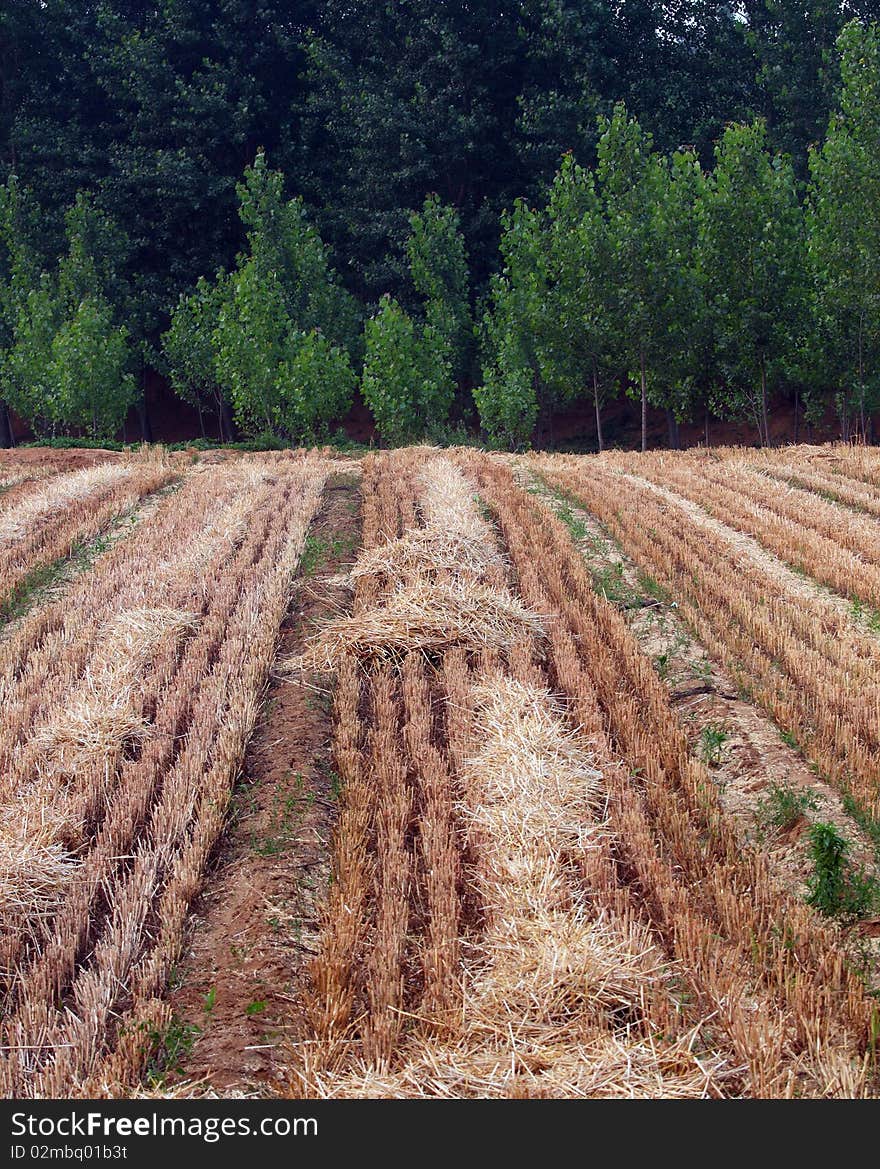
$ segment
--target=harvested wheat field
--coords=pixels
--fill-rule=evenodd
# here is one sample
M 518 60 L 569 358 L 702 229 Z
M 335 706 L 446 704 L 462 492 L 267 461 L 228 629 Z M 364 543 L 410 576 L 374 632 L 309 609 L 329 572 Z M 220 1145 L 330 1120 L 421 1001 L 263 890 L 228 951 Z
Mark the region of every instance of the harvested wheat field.
M 880 454 L 848 446 L 576 456 L 415 447 L 343 459 L 329 450 L 238 454 L 4 455 L 0 461 L 0 1080 L 4 1097 L 589 1098 L 877 1097 L 880 1024 Z

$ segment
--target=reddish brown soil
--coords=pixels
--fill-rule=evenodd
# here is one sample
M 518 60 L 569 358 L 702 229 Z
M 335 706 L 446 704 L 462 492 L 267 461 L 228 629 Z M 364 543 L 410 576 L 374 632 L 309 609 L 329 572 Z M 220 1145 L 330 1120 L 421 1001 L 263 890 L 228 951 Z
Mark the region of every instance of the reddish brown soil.
M 196 410 L 178 398 L 160 375 L 149 371 L 146 382 L 146 404 L 154 441 L 167 443 L 191 441 L 200 438 L 201 430 Z M 570 409 L 557 411 L 552 418 L 542 416 L 532 438 L 537 449 L 550 448 L 572 449 L 588 453 L 596 449 L 595 419 L 591 400 L 583 399 Z M 829 409 L 818 425 L 810 428 L 805 426 L 801 410 L 796 428 L 793 404 L 787 400 L 770 403 L 770 438 L 775 446 L 795 441 L 820 443 L 840 439 L 839 425 L 833 410 Z M 641 404 L 622 396 L 606 405 L 603 411 L 603 428 L 606 446 L 637 450 L 641 440 Z M 338 426 L 350 440 L 367 445 L 381 445 L 373 417 L 358 393 L 352 406 Z M 757 445 L 757 431 L 749 423 L 711 419 L 709 437 L 711 445 Z M 650 407 L 648 414 L 648 444 L 651 449 L 668 447 L 668 429 L 665 414 Z M 680 441 L 683 448 L 704 444 L 705 426 L 701 423 L 681 425 Z M 118 439 L 130 442 L 140 441 L 142 434 L 140 419 L 136 410 L 131 409 Z M 213 415 L 204 414 L 203 421 L 206 438 L 219 441 L 218 421 Z M 12 414 L 13 432 L 17 442 L 32 437 L 26 425 Z
M 329 879 L 329 843 L 336 812 L 331 747 L 331 697 L 308 680 L 303 683 L 278 680 L 270 688 L 264 717 L 248 749 L 230 826 L 195 910 L 187 950 L 169 999 L 178 1021 L 198 1030 L 194 1044 L 170 1082 L 200 1083 L 222 1094 L 269 1092 L 286 1080 L 285 1047 L 296 1039 L 302 1020 L 298 1006 L 308 982 L 308 965 L 318 938 L 318 909 Z M 329 479 L 320 513 L 311 529 L 302 579 L 297 583 L 279 645 L 278 658 L 300 653 L 305 635 L 346 601 L 344 591 L 327 581 L 353 562 L 360 534 L 359 493 L 353 475 L 337 475 Z
M 546 416 L 540 420 L 532 439 L 537 449 L 554 448 L 589 453 L 597 450 L 595 420 L 591 402 L 581 401 L 571 409 L 558 411 L 551 421 Z M 801 410 L 796 429 L 793 403 L 785 401 L 771 403 L 770 420 L 770 437 L 772 445 L 784 445 L 795 441 L 821 443 L 840 439 L 839 423 L 832 409 L 828 410 L 819 424 L 811 428 L 805 427 Z M 607 404 L 603 410 L 603 436 L 607 448 L 639 449 L 641 441 L 641 403 L 625 398 L 620 398 Z M 757 431 L 750 423 L 710 419 L 709 440 L 711 446 L 742 445 L 758 445 Z M 668 426 L 664 412 L 649 408 L 647 431 L 649 450 L 669 447 Z M 680 446 L 686 448 L 705 444 L 705 426 L 701 423 L 682 424 L 680 428 Z
M 120 459 L 120 453 L 101 449 L 59 449 L 39 447 L 9 449 L 0 451 L 0 461 L 3 473 L 8 473 L 19 467 L 29 467 L 35 465 L 42 467 L 51 467 L 58 470 L 74 470 L 95 464 Z

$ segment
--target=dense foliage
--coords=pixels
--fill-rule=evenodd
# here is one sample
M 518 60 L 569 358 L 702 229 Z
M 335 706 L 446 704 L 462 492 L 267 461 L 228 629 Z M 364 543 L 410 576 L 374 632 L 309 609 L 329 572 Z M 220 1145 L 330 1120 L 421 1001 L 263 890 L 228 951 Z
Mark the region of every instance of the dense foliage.
M 215 415 L 222 437 L 267 430 L 279 438 L 307 439 L 340 419 L 358 383 L 384 437 L 414 436 L 478 413 L 486 437 L 505 446 L 528 443 L 536 422 L 581 399 L 595 415 L 599 447 L 605 403 L 626 392 L 642 403 L 644 443 L 648 408 L 665 410 L 672 444 L 680 422 L 705 416 L 748 418 L 767 442 L 771 404 L 783 394 L 803 403 L 811 419 L 834 403 L 843 435 L 869 434 L 880 402 L 880 215 L 880 100 L 875 1 L 711 0 L 577 0 L 451 5 L 409 0 L 387 5 L 315 0 L 292 7 L 273 0 L 170 0 L 158 6 L 9 0 L 0 13 L 0 384 L 0 444 L 9 441 L 6 403 L 43 435 L 62 430 L 110 434 L 133 402 L 144 415 L 144 372 L 157 368 L 202 418 Z

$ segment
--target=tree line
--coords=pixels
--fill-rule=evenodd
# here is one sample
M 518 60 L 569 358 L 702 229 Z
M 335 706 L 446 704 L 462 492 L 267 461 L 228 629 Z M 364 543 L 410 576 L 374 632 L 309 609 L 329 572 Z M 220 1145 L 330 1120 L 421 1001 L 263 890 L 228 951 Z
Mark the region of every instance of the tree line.
M 824 135 L 799 157 L 778 149 L 798 120 L 755 118 L 724 126 L 708 160 L 705 144 L 667 148 L 669 128 L 619 102 L 597 116 L 595 99 L 579 110 L 580 133 L 558 131 L 577 104 L 537 90 L 516 95 L 521 117 L 529 108 L 536 151 L 575 141 L 548 185 L 522 179 L 527 193 L 499 213 L 490 197 L 441 184 L 425 197 L 427 145 L 414 140 L 412 166 L 419 172 L 389 219 L 354 220 L 376 204 L 346 183 L 398 183 L 401 175 L 364 156 L 355 174 L 325 142 L 326 185 L 339 181 L 339 204 L 318 202 L 302 170 L 296 196 L 260 147 L 234 187 L 238 247 L 233 262 L 184 274 L 204 240 L 195 222 L 159 275 L 161 224 L 149 249 L 130 234 L 133 220 L 108 213 L 107 185 L 75 191 L 52 246 L 46 244 L 54 213 L 16 171 L 0 190 L 0 397 L 40 433 L 72 431 L 110 436 L 132 405 L 141 405 L 144 368 L 157 368 L 201 415 L 216 414 L 221 436 L 268 434 L 284 440 L 311 441 L 329 433 L 360 390 L 385 441 L 402 442 L 477 418 L 486 439 L 508 447 L 527 442 L 539 415 L 585 398 L 592 403 L 601 448 L 603 410 L 610 397 L 626 392 L 641 402 L 643 446 L 648 405 L 666 410 L 673 445 L 681 421 L 713 416 L 753 420 L 762 442 L 769 440 L 769 403 L 783 393 L 794 397 L 809 419 L 835 404 L 843 437 L 869 433 L 880 396 L 877 374 L 880 253 L 880 52 L 876 27 L 855 21 L 845 25 L 821 76 L 836 78 L 836 96 Z M 313 30 L 307 36 L 310 125 L 337 127 L 345 83 L 359 77 L 393 11 L 414 18 L 417 4 L 352 10 L 369 26 L 357 72 L 340 47 Z M 143 37 L 119 28 L 119 46 L 158 69 Z M 462 42 L 441 35 L 437 5 L 432 33 L 454 60 Z M 543 5 L 547 14 L 586 17 L 584 5 Z M 435 72 L 436 132 L 441 134 L 440 74 Z M 403 142 L 398 108 L 386 142 Z M 378 100 L 369 106 L 379 123 L 392 115 Z M 485 240 L 494 237 L 501 259 L 493 265 Z M 361 145 L 374 151 L 380 143 L 365 131 Z M 344 238 L 352 247 L 346 263 L 339 262 Z M 345 133 L 363 124 L 352 114 Z M 174 166 L 165 181 L 183 182 Z M 169 5 L 183 18 L 192 7 Z M 300 48 L 302 30 L 287 31 Z

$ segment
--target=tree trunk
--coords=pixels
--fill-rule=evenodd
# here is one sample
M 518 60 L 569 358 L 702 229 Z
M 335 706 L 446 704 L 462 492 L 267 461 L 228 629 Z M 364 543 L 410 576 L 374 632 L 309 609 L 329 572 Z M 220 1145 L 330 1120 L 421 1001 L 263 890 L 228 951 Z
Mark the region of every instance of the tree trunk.
M 666 408 L 666 414 L 670 449 L 676 450 L 680 450 L 680 429 L 678 421 L 673 410 Z
M 137 403 L 136 407 L 140 423 L 141 433 L 141 438 L 144 443 L 153 443 L 153 438 L 152 429 L 145 396 L 142 394 Z
M 641 407 L 641 448 L 643 454 L 647 449 L 647 410 L 645 356 L 643 349 L 640 354 Z
M 11 448 L 14 444 L 11 423 L 6 403 L 0 400 L 0 448 Z
M 795 390 L 794 407 L 793 441 L 796 445 L 799 440 L 799 409 L 800 399 L 799 390 Z
M 235 436 L 234 421 L 227 401 L 221 395 L 220 402 L 221 434 L 221 441 L 228 442 L 234 441 Z
M 769 425 L 767 403 L 767 395 L 766 372 L 765 366 L 762 359 L 761 366 L 761 424 L 759 428 L 759 432 L 763 431 L 760 436 L 760 446 L 770 446 L 769 431 Z
M 206 440 L 206 435 L 203 410 L 200 402 L 198 400 L 196 405 L 200 428 L 201 438 Z
M 865 397 L 864 374 L 863 331 L 863 323 L 860 317 L 858 352 L 859 376 L 859 409 L 862 437 L 864 441 L 866 434 Z
M 598 376 L 596 367 L 594 362 L 593 373 L 593 382 L 594 402 L 597 432 L 598 451 L 601 453 L 604 448 L 601 420 L 601 415 L 598 384 Z

